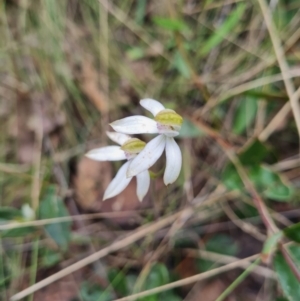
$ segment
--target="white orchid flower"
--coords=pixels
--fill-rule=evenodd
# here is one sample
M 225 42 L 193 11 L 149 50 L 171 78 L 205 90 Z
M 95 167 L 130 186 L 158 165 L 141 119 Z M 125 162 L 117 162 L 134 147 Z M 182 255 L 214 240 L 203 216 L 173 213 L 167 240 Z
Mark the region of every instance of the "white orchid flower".
M 86 155 L 89 158 L 98 161 L 114 161 L 123 160 L 127 159 L 128 161 L 123 165 L 121 167 L 113 179 L 108 186 L 104 194 L 103 200 L 111 198 L 117 195 L 123 191 L 129 184 L 133 176 L 127 177 L 127 171 L 130 164 L 133 158 L 145 147 L 146 143 L 136 138 L 132 138 L 125 134 L 113 132 L 107 132 L 108 137 L 113 141 L 117 143 L 122 146 L 110 146 L 94 149 L 88 152 Z M 137 183 L 137 195 L 139 200 L 142 201 L 149 189 L 150 183 L 150 178 L 148 170 L 145 170 L 140 173 L 136 175 Z
M 160 135 L 150 141 L 145 147 L 131 162 L 128 169 L 127 174 L 128 178 L 134 176 L 148 169 L 156 162 L 165 149 L 166 155 L 166 168 L 164 174 L 164 181 L 165 185 L 171 184 L 178 178 L 182 164 L 182 157 L 180 149 L 173 137 L 177 136 L 181 127 L 183 118 L 174 111 L 166 108 L 158 101 L 151 99 L 144 99 L 139 102 L 143 107 L 151 112 L 154 116 L 154 120 L 150 118 L 142 116 L 135 116 L 129 117 L 115 121 L 111 125 L 116 132 L 127 134 L 158 133 Z

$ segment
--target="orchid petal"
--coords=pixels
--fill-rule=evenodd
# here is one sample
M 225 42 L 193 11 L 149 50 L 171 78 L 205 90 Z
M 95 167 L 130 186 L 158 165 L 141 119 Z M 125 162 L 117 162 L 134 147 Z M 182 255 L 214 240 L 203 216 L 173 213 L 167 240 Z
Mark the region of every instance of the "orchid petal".
M 143 199 L 147 193 L 149 189 L 150 183 L 150 176 L 148 170 L 146 170 L 136 175 L 137 183 L 137 195 L 140 202 L 142 202 Z
M 132 177 L 129 178 L 125 176 L 130 162 L 126 162 L 119 170 L 115 177 L 113 179 L 108 186 L 104 194 L 103 200 L 105 200 L 113 197 L 117 195 L 123 191 L 128 185 L 130 182 L 132 178 Z
M 125 152 L 119 147 L 121 146 L 106 146 L 108 147 L 104 147 L 95 149 L 89 151 L 85 156 L 91 159 L 98 161 L 117 161 L 126 159 Z
M 133 134 L 152 133 L 158 133 L 157 124 L 154 120 L 147 117 L 141 116 L 130 116 L 132 117 L 127 117 L 116 121 L 110 124 L 116 132 L 127 134 Z
M 150 141 L 145 147 L 131 162 L 127 172 L 127 177 L 131 177 L 136 175 L 144 171 L 149 169 L 158 159 L 161 155 L 165 147 L 166 141 L 166 136 L 162 135 L 159 135 Z
M 166 140 L 166 168 L 164 174 L 164 181 L 165 185 L 167 185 L 173 183 L 178 177 L 181 169 L 182 163 L 182 157 L 180 149 L 178 145 L 173 138 L 167 137 Z
M 118 145 L 122 145 L 126 142 L 131 139 L 131 137 L 125 134 L 114 132 L 109 132 L 107 131 L 106 133 L 109 138 L 116 143 L 120 144 Z
M 156 116 L 156 114 L 165 109 L 163 105 L 159 102 L 153 99 L 148 98 L 140 100 L 140 105 L 142 106 L 149 111 L 155 116 Z

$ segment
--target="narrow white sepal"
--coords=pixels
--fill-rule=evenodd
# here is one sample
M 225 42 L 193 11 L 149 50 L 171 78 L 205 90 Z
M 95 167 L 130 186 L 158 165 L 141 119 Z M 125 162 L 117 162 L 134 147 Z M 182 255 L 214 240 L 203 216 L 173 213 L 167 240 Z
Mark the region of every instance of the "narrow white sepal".
M 91 159 L 99 161 L 117 161 L 126 159 L 126 157 L 125 152 L 119 147 L 121 146 L 106 146 L 108 147 L 104 147 L 96 149 L 90 150 L 85 156 Z
M 157 113 L 165 109 L 163 105 L 159 102 L 153 99 L 147 98 L 140 100 L 141 107 L 142 106 L 149 111 L 155 116 L 157 115 Z
M 127 173 L 127 177 L 131 177 L 136 175 L 142 172 L 143 171 L 148 170 L 158 159 L 161 155 L 165 147 L 166 141 L 166 136 L 162 135 L 159 135 L 146 144 L 145 148 L 132 160 L 129 166 Z
M 143 199 L 147 193 L 149 189 L 150 183 L 150 176 L 148 170 L 146 170 L 136 175 L 137 183 L 137 195 L 140 202 L 142 202 Z
M 172 183 L 178 178 L 181 168 L 182 164 L 182 158 L 181 151 L 178 145 L 173 138 L 167 137 L 166 140 L 166 146 L 165 150 L 166 154 L 166 168 L 164 174 L 164 181 L 165 185 L 171 184 Z
M 130 178 L 126 177 L 126 173 L 130 162 L 126 162 L 119 170 L 115 177 L 113 179 L 108 186 L 104 194 L 103 201 L 107 199 L 111 198 L 117 195 L 123 191 L 128 185 L 130 182 L 132 178 L 133 177 Z
M 157 124 L 154 120 L 144 116 L 130 116 L 132 117 L 128 117 L 115 121 L 110 124 L 115 131 L 120 133 L 129 134 L 133 134 L 154 133 L 158 133 Z
M 106 133 L 109 138 L 116 143 L 120 144 L 118 145 L 122 145 L 126 142 L 131 139 L 131 137 L 125 134 L 121 133 L 113 132 L 109 132 L 107 131 Z

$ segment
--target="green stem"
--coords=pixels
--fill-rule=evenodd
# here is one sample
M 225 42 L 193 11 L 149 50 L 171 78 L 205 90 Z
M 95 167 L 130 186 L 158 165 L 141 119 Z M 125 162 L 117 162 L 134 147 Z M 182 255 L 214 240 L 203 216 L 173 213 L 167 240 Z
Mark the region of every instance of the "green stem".
M 35 284 L 37 271 L 38 263 L 39 243 L 39 239 L 37 237 L 36 239 L 33 243 L 33 249 L 31 257 L 31 266 L 30 277 L 30 281 L 31 285 Z M 29 296 L 28 300 L 30 301 L 34 300 L 33 299 L 34 294 L 33 294 Z
M 226 288 L 224 292 L 214 301 L 222 301 L 238 286 L 251 272 L 260 262 L 262 260 L 259 258 L 257 258 L 239 277 Z

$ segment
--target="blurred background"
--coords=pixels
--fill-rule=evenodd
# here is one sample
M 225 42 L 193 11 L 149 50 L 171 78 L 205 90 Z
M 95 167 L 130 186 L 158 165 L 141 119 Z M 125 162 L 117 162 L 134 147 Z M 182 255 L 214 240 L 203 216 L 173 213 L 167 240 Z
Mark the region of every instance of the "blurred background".
M 137 299 L 147 301 L 178 300 L 233 301 L 300 300 L 299 283 L 281 253 L 274 253 L 272 248 L 265 249 L 263 262 L 250 263 L 259 255 L 269 234 L 253 197 L 253 190 L 264 203 L 276 225 L 291 241 L 299 242 L 299 194 L 300 178 L 299 133 L 297 127 L 300 74 L 300 2 L 296 0 L 245 1 L 241 0 L 205 0 L 165 1 L 127 0 L 119 1 L 95 0 L 1 0 L 0 5 L 0 271 L 0 300 L 103 301 L 115 300 L 177 281 L 178 285 Z M 148 114 L 139 104 L 139 100 L 146 97 L 155 98 L 184 117 L 184 122 L 180 134 L 176 139 L 182 151 L 183 166 L 179 179 L 166 188 L 161 180 L 165 156 L 152 168 L 153 176 L 150 191 L 141 204 L 136 197 L 136 184 L 133 180 L 123 193 L 102 203 L 103 192 L 123 162 L 95 162 L 83 156 L 88 150 L 113 143 L 105 136 L 110 122 L 127 116 Z M 65 275 L 22 295 L 15 295 L 61 270 L 66 271 Z M 300 248 L 293 242 L 290 251 L 296 266 L 300 264 Z M 198 279 L 183 281 L 194 275 L 203 275 Z M 143 134 L 142 139 L 148 142 L 153 136 Z M 269 15 L 274 26 L 266 26 Z M 105 247 L 106 254 L 96 253 Z M 83 261 L 94 254 L 95 259 Z M 73 265 L 74 271 L 65 270 Z M 292 112 L 290 98 L 294 104 Z

